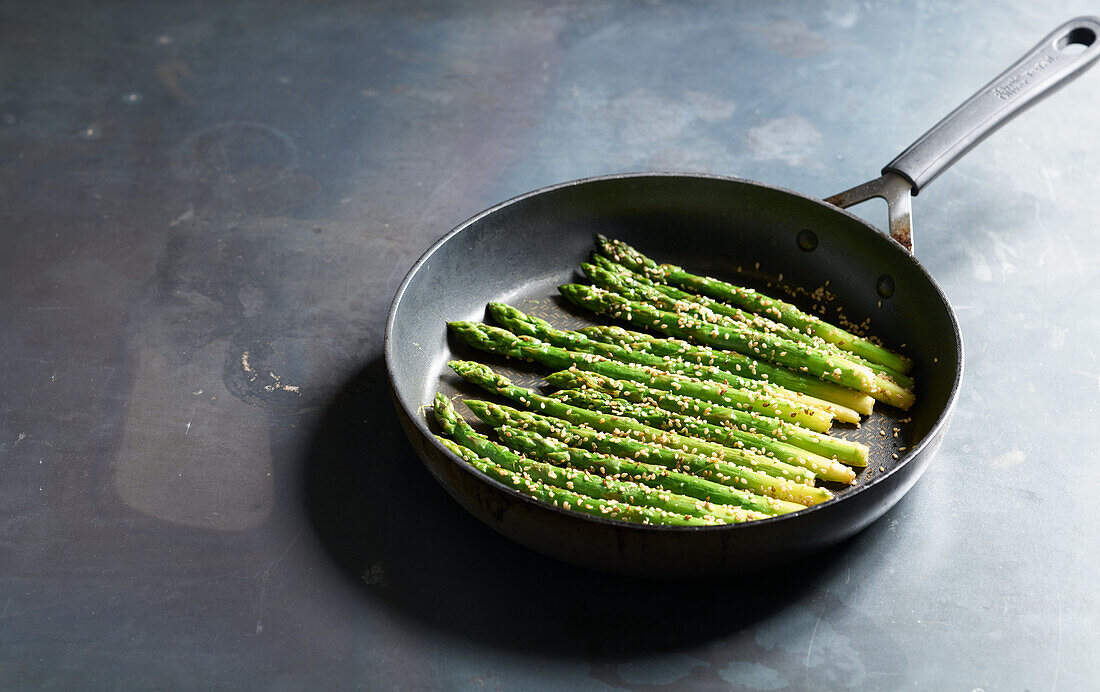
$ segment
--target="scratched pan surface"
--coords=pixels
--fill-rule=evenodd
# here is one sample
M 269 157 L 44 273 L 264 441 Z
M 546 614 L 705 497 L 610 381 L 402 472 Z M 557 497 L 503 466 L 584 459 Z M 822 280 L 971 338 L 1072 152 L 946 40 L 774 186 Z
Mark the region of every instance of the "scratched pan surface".
M 461 505 L 495 530 L 535 550 L 568 562 L 608 572 L 667 577 L 694 577 L 735 574 L 775 566 L 834 545 L 860 531 L 893 506 L 922 474 L 941 442 L 956 397 L 962 369 L 962 345 L 955 317 L 943 294 L 921 264 L 896 243 L 857 217 L 811 197 L 753 182 L 721 177 L 644 174 L 591 179 L 543 189 L 501 204 L 462 224 L 432 247 L 410 271 L 394 299 L 387 325 L 386 358 L 395 404 L 408 438 L 431 473 Z M 827 305 L 832 318 L 838 305 L 851 323 L 870 321 L 871 331 L 916 360 L 917 403 L 908 413 L 882 407 L 858 429 L 842 429 L 839 434 L 871 445 L 872 461 L 853 486 L 838 490 L 836 499 L 794 514 L 741 525 L 713 527 L 657 527 L 634 525 L 571 513 L 534 501 L 481 474 L 456 459 L 432 438 L 435 428 L 426 407 L 438 390 L 450 396 L 485 396 L 448 370 L 448 359 L 479 359 L 533 387 L 548 369 L 494 358 L 448 338 L 445 322 L 458 319 L 484 320 L 486 302 L 501 299 L 558 324 L 573 326 L 588 319 L 557 298 L 556 286 L 577 279 L 578 266 L 593 249 L 592 234 L 598 232 L 627 241 L 657 260 L 679 264 L 694 271 L 767 289 L 767 282 L 781 274 L 784 285 L 812 289 L 825 285 L 836 298 Z M 888 298 L 879 292 L 884 283 L 894 285 Z

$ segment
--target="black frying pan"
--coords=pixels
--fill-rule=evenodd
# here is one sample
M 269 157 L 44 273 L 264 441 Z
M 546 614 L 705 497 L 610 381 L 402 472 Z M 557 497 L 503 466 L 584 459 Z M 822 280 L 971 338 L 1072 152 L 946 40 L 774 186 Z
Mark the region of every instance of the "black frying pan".
M 654 174 L 615 175 L 570 182 L 521 195 L 471 218 L 436 243 L 413 266 L 397 292 L 388 317 L 385 344 L 386 362 L 398 414 L 408 437 L 431 473 L 460 504 L 493 528 L 528 547 L 572 563 L 611 572 L 680 577 L 732 574 L 773 566 L 834 545 L 860 531 L 892 507 L 920 477 L 942 442 L 957 396 L 963 366 L 961 337 L 952 309 L 931 276 L 910 253 L 909 198 L 1003 122 L 1093 64 L 1100 55 L 1100 19 L 1085 17 L 1067 22 L 888 165 L 881 178 L 824 201 L 757 182 L 718 176 Z M 793 514 L 744 524 L 712 527 L 658 527 L 629 524 L 568 512 L 533 500 L 479 473 L 453 456 L 434 439 L 424 409 L 436 392 L 476 394 L 445 366 L 453 358 L 487 359 L 447 339 L 446 320 L 483 320 L 487 301 L 502 300 L 560 323 L 575 321 L 578 316 L 555 298 L 557 285 L 574 280 L 576 268 L 591 253 L 593 232 L 620 238 L 660 261 L 683 265 L 689 270 L 764 287 L 769 278 L 782 275 L 784 284 L 806 287 L 828 286 L 849 319 L 858 323 L 870 317 L 873 332 L 917 361 L 917 403 L 910 411 L 880 410 L 858 430 L 844 431 L 873 446 L 872 464 L 833 500 Z M 893 239 L 842 208 L 874 195 L 887 198 Z M 496 368 L 529 383 L 540 370 L 489 359 Z

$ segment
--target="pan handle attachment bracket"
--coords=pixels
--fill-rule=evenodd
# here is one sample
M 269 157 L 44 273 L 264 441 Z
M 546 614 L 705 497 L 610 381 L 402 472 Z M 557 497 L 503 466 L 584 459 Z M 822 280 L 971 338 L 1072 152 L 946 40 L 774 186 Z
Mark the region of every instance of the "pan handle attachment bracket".
M 827 198 L 823 201 L 842 208 L 848 208 L 872 198 L 880 198 L 886 201 L 888 207 L 890 236 L 913 254 L 911 207 L 912 185 L 908 180 L 893 172 L 886 172 L 880 177 Z

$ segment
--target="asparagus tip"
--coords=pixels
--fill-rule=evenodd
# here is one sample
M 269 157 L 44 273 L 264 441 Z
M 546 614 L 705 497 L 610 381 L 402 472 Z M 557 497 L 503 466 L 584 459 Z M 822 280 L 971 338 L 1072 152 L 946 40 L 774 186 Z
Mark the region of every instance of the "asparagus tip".
M 462 377 L 466 378 L 470 375 L 480 372 L 488 371 L 487 367 L 475 361 L 461 360 L 452 360 L 447 364 L 451 369 Z
M 479 324 L 474 322 L 462 320 L 456 320 L 452 321 L 448 321 L 447 326 L 458 334 L 467 334 L 479 332 Z
M 433 410 L 437 421 L 447 435 L 453 435 L 454 430 L 457 422 L 457 414 L 451 402 L 441 392 L 437 392 L 434 399 Z

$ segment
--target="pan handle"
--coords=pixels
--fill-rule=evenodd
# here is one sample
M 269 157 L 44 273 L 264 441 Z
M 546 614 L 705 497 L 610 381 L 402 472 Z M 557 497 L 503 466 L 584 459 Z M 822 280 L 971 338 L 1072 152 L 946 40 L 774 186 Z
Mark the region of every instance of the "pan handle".
M 1043 39 L 1033 49 L 953 111 L 883 168 L 881 177 L 827 198 L 826 202 L 846 209 L 873 197 L 885 198 L 889 210 L 890 236 L 913 253 L 911 207 L 911 198 L 962 156 L 1013 117 L 1076 77 L 1094 64 L 1100 56 L 1100 19 L 1085 15 L 1066 22 Z
M 1100 56 L 1100 18 L 1086 16 L 1069 20 L 1048 35 L 1023 57 L 967 100 L 917 140 L 884 168 L 882 172 L 896 174 L 911 182 L 911 194 L 915 195 L 958 159 L 1013 117 L 1076 77 L 1094 64 Z

